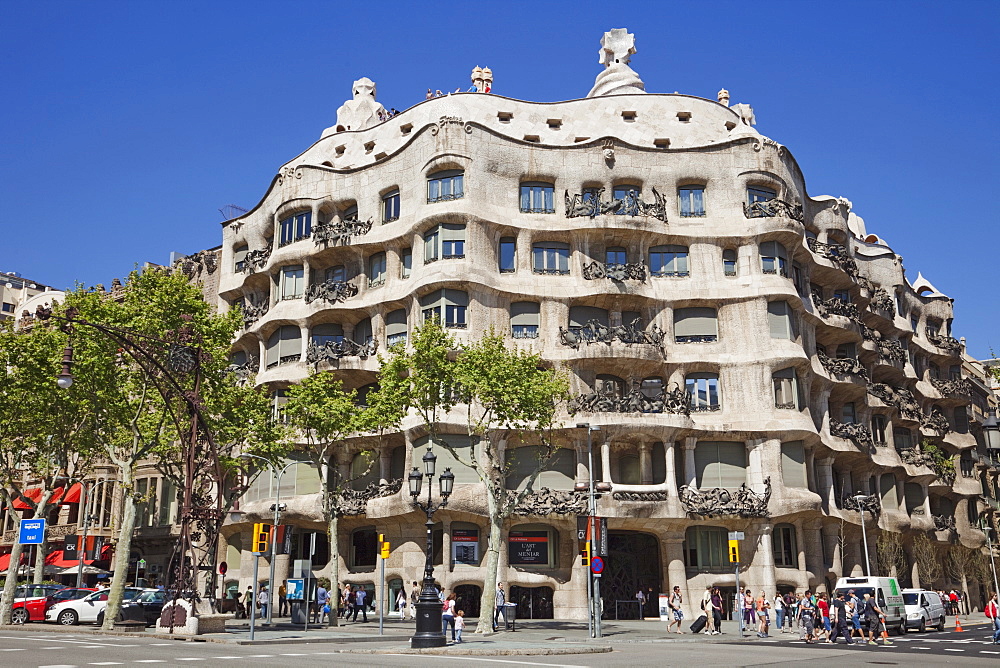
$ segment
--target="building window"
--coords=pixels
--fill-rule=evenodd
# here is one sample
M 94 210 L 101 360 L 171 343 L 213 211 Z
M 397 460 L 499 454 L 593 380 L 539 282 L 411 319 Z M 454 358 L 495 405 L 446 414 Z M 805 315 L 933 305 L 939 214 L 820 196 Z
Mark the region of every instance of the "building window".
M 800 408 L 800 404 L 798 388 L 797 375 L 794 368 L 790 367 L 773 373 L 772 379 L 775 407 L 781 409 L 791 409 L 795 410 Z
M 674 312 L 674 337 L 676 343 L 702 343 L 718 341 L 717 316 L 716 309 L 708 307 L 677 308 Z
M 685 549 L 686 564 L 689 568 L 701 570 L 729 570 L 729 565 L 727 548 L 728 544 L 728 532 L 726 528 L 706 526 L 690 526 L 686 532 L 684 545 Z
M 382 203 L 383 223 L 388 223 L 397 220 L 400 215 L 400 194 L 398 189 L 390 192 L 383 196 Z
M 839 344 L 836 350 L 836 358 L 841 359 L 857 359 L 857 350 L 856 343 L 847 343 Z
M 758 202 L 764 202 L 772 200 L 776 198 L 777 194 L 775 190 L 763 187 L 755 186 L 747 187 L 747 202 L 750 206 Z
M 794 525 L 786 524 L 779 524 L 774 527 L 772 537 L 773 553 L 775 566 L 781 567 L 794 568 L 798 568 L 798 553 L 796 545 L 796 537 Z
M 686 277 L 690 275 L 688 261 L 688 247 L 676 245 L 666 245 L 664 246 L 654 246 L 650 249 L 649 258 L 650 274 L 655 277 Z
M 605 374 L 599 374 L 596 379 L 595 392 L 609 398 L 620 399 L 624 397 L 625 393 L 625 384 L 624 380 L 616 376 Z
M 404 248 L 401 253 L 401 262 L 400 275 L 402 279 L 406 279 L 410 277 L 412 269 L 412 248 Z
M 680 215 L 683 217 L 701 217 L 705 216 L 704 196 L 704 186 L 697 185 L 681 186 L 678 191 Z
M 917 510 L 919 514 L 923 514 L 924 503 L 925 501 L 924 489 L 922 485 L 918 483 L 907 482 L 904 486 L 904 501 L 907 513 L 911 515 Z
M 786 250 L 782 244 L 772 241 L 760 243 L 760 252 L 763 274 L 777 274 L 788 278 L 788 260 Z
M 377 287 L 383 285 L 386 279 L 386 255 L 383 251 L 370 256 L 368 264 L 369 287 Z
M 851 298 L 849 290 L 840 289 L 833 292 L 833 298 L 847 304 L 851 304 Z
M 627 263 L 627 253 L 625 248 L 621 247 L 607 247 L 605 254 L 605 261 L 606 265 L 623 265 Z
M 714 488 L 737 489 L 746 482 L 747 455 L 745 442 L 731 442 L 699 441 L 695 449 L 696 481 L 698 489 L 703 490 Z
M 516 239 L 513 237 L 504 237 L 500 239 L 498 250 L 498 261 L 500 273 L 514 273 L 516 270 Z
M 897 427 L 893 429 L 893 437 L 896 450 L 909 449 L 913 447 L 913 440 L 911 430 L 906 428 Z
M 540 305 L 535 302 L 515 302 L 511 304 L 510 311 L 512 335 L 514 339 L 524 339 L 528 338 L 533 339 L 538 337 L 540 318 Z
M 550 214 L 555 212 L 554 203 L 554 187 L 552 184 L 540 182 L 527 182 L 520 185 L 520 209 L 521 213 L 537 213 Z
M 351 535 L 351 566 L 356 567 L 374 567 L 376 564 L 376 559 L 378 551 L 378 540 L 376 530 L 370 527 L 355 530 Z
M 796 288 L 796 291 L 799 295 L 804 297 L 806 294 L 806 279 L 803 267 L 799 264 L 793 262 L 792 267 L 792 275 L 794 284 Z
M 905 317 L 906 311 L 902 296 L 902 295 L 899 291 L 895 291 L 895 300 L 896 308 L 897 312 L 900 317 Z
M 301 298 L 303 294 L 304 284 L 304 270 L 302 265 L 283 267 L 281 271 L 280 282 L 280 294 L 281 300 L 285 300 Z
M 407 315 L 405 309 L 399 309 L 389 313 L 386 317 L 386 346 L 390 347 L 397 344 L 405 344 L 407 340 Z
M 15 307 L 13 303 L 2 302 L 2 312 L 9 313 L 13 313 Z
M 609 327 L 609 315 L 607 310 L 588 306 L 571 306 L 569 314 L 569 330 L 578 336 L 581 340 L 588 341 L 593 339 L 595 327 L 586 327 L 590 322 L 604 327 Z
M 618 476 L 616 482 L 627 485 L 637 485 L 641 484 L 641 480 L 640 461 L 638 456 L 634 455 L 621 455 L 618 461 Z
M 288 419 L 285 413 L 285 406 L 288 401 L 288 389 L 276 389 L 272 395 L 271 402 L 272 415 L 275 420 L 281 423 L 287 423 Z
M 857 423 L 857 414 L 854 402 L 848 402 L 843 404 L 841 411 L 841 422 L 845 424 L 853 424 Z
M 887 431 L 888 423 L 886 417 L 880 414 L 873 414 L 871 420 L 871 429 L 873 441 L 876 445 L 883 446 L 887 444 Z
M 311 212 L 304 212 L 284 219 L 279 222 L 280 230 L 280 238 L 279 245 L 284 246 L 301 239 L 308 238 L 311 234 Z
M 737 276 L 737 252 L 733 249 L 725 249 L 723 252 L 723 259 L 724 275 L 728 277 L 733 277 Z
M 311 331 L 311 339 L 313 343 L 319 346 L 332 342 L 341 343 L 344 339 L 344 335 L 342 326 L 338 324 L 320 324 L 313 327 Z
M 561 242 L 540 242 L 533 245 L 532 260 L 534 273 L 565 275 L 569 274 L 569 245 Z
M 365 344 L 369 343 L 374 339 L 371 321 L 371 318 L 365 318 L 357 323 L 354 328 L 353 335 L 354 341 L 360 344 Z
M 424 260 L 425 264 L 433 262 L 440 258 L 449 259 L 464 258 L 466 253 L 464 249 L 466 226 L 462 224 L 443 224 L 430 229 L 424 236 Z
M 468 295 L 466 292 L 448 289 L 442 289 L 421 298 L 422 317 L 426 321 L 435 317 L 445 328 L 467 328 L 467 322 L 466 318 L 467 314 Z
M 634 185 L 625 184 L 613 187 L 613 200 L 620 203 L 615 210 L 615 215 L 636 215 L 636 209 L 634 202 L 641 198 L 641 187 Z
M 433 174 L 428 179 L 428 203 L 455 200 L 463 197 L 464 193 L 464 172 L 460 170 L 448 170 Z
M 794 340 L 796 336 L 792 309 L 788 303 L 784 301 L 768 302 L 768 321 L 770 334 L 771 338 L 777 338 Z
M 781 463 L 783 483 L 785 487 L 802 488 L 807 488 L 807 477 L 805 461 L 805 449 L 802 441 L 789 441 L 781 444 Z
M 286 325 L 281 327 L 272 334 L 268 340 L 266 348 L 266 368 L 270 369 L 279 365 L 299 361 L 301 354 L 301 331 L 298 326 Z
M 689 398 L 691 410 L 699 412 L 718 411 L 721 407 L 719 395 L 719 381 L 718 374 L 712 373 L 690 373 L 685 380 L 685 385 Z
M 234 247 L 234 271 L 238 273 L 246 270 L 246 257 L 249 251 L 248 245 L 243 245 Z
M 346 282 L 346 269 L 344 265 L 337 265 L 326 269 L 324 273 L 324 278 L 326 281 L 341 282 Z

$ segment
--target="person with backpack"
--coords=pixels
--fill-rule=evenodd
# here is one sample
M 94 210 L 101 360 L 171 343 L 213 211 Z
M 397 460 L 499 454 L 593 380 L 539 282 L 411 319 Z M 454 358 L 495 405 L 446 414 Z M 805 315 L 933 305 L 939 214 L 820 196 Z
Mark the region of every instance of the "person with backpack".
M 993 625 L 993 631 L 992 640 L 993 644 L 1000 644 L 1000 607 L 998 607 L 998 596 L 995 591 L 985 607 L 985 614 L 991 621 Z
M 710 585 L 706 587 L 701 604 L 701 609 L 706 618 L 706 624 L 701 633 L 709 635 L 713 634 L 715 630 L 714 625 L 714 616 L 712 610 L 712 586 Z
M 807 644 L 814 644 L 814 634 L 816 609 L 812 602 L 810 592 L 806 591 L 798 606 L 798 618 L 803 629 L 803 637 Z

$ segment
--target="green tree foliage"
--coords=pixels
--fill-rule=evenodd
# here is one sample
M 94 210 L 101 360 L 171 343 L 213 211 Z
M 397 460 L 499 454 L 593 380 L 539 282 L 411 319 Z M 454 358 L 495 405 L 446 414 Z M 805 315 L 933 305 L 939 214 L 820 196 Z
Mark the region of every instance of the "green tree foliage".
M 406 406 L 420 417 L 432 443 L 448 447 L 457 458 L 459 453 L 438 437 L 438 423 L 458 405 L 464 407 L 468 433 L 473 439 L 466 464 L 475 470 L 485 488 L 490 526 L 486 560 L 487 570 L 481 605 L 484 611 L 494 608 L 495 592 L 492 583 L 496 581 L 505 522 L 525 495 L 532 491 L 533 482 L 555 453 L 551 430 L 555 427 L 558 404 L 568 396 L 568 381 L 563 374 L 546 367 L 539 355 L 511 347 L 492 329 L 480 339 L 460 348 L 437 321 L 429 321 L 414 332 L 411 350 L 398 346 L 390 350 L 389 358 L 382 362 L 376 399 L 397 412 Z M 506 483 L 512 460 L 505 455 L 506 444 L 515 440 L 523 444 L 539 444 L 533 455 L 536 459 L 533 473 L 528 478 L 526 486 L 516 493 L 509 493 Z M 491 628 L 490 615 L 483 615 L 476 632 L 485 632 Z

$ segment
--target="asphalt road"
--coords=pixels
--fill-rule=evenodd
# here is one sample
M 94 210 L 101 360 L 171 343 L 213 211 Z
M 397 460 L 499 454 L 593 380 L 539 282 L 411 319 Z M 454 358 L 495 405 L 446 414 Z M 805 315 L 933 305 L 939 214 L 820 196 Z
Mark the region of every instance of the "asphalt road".
M 98 666 L 212 666 L 387 666 L 440 668 L 453 665 L 457 668 L 514 668 L 518 666 L 535 666 L 636 668 L 642 666 L 768 666 L 820 661 L 821 665 L 891 665 L 920 666 L 962 665 L 1000 665 L 1000 646 L 992 645 L 984 626 L 963 633 L 945 632 L 892 637 L 893 646 L 805 645 L 788 636 L 774 641 L 756 640 L 747 643 L 729 642 L 667 642 L 615 643 L 613 653 L 557 656 L 504 656 L 494 657 L 349 654 L 338 651 L 346 648 L 341 644 L 287 644 L 264 646 L 243 646 L 202 642 L 187 642 L 139 638 L 95 636 L 85 634 L 0 632 L 0 666 L 15 668 L 48 668 Z

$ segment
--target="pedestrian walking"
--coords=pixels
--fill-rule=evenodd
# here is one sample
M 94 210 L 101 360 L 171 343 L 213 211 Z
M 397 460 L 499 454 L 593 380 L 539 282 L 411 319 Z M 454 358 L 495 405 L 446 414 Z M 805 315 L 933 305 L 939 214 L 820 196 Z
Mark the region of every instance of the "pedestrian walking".
M 363 617 L 363 621 L 367 623 L 367 607 L 365 603 L 367 596 L 366 591 L 362 586 L 356 587 L 354 592 L 353 617 L 352 621 L 356 622 L 358 614 L 361 613 Z
M 684 618 L 682 609 L 683 601 L 683 597 L 680 590 L 680 587 L 675 585 L 668 602 L 671 618 L 668 624 L 667 630 L 668 634 L 675 623 L 677 627 L 676 633 L 681 634 L 685 633 L 681 629 L 681 624 Z
M 498 618 L 503 613 L 506 600 L 503 583 L 498 581 L 495 596 L 495 612 L 493 622 L 493 631 L 496 632 L 498 627 Z M 504 620 L 506 623 L 506 615 L 504 615 Z
M 410 608 L 411 618 L 415 619 L 416 605 L 419 600 L 420 590 L 417 582 L 413 580 L 410 596 Z
M 406 618 L 407 603 L 408 599 L 405 590 L 401 587 L 397 593 L 396 602 L 396 607 L 399 612 L 399 616 L 401 620 Z
M 864 612 L 866 619 L 869 634 L 868 645 L 877 645 L 877 639 L 881 634 L 881 630 L 884 626 L 884 613 L 877 604 L 875 599 L 871 594 L 866 592 L 864 596 L 865 597 Z M 893 644 L 888 640 L 887 633 L 883 640 L 883 644 L 888 645 Z
M 832 602 L 831 618 L 832 630 L 830 638 L 830 643 L 835 643 L 838 636 L 843 635 L 846 644 L 853 644 L 847 626 L 847 622 L 849 614 L 844 592 L 840 590 Z
M 776 593 L 773 602 L 773 608 L 775 616 L 775 624 L 779 632 L 784 633 L 784 621 L 785 609 L 784 598 L 780 593 Z
M 708 585 L 706 588 L 701 604 L 701 609 L 706 616 L 706 627 L 700 632 L 709 635 L 713 633 L 714 629 L 714 619 L 712 601 L 712 586 Z
M 315 605 L 311 606 L 312 610 L 313 623 L 319 624 L 319 619 L 325 617 L 324 609 L 328 609 L 330 595 L 327 589 L 321 584 L 317 586 L 316 595 Z
M 720 590 L 717 586 L 712 589 L 711 601 L 714 630 L 711 635 L 718 635 L 722 633 L 721 629 L 723 609 L 723 601 Z
M 998 596 L 995 591 L 985 607 L 985 614 L 991 621 L 993 625 L 993 631 L 992 640 L 993 644 L 1000 644 L 1000 606 L 998 606 Z
M 445 600 L 443 604 L 442 615 L 442 635 L 447 636 L 447 630 L 450 625 L 452 631 L 452 640 L 456 641 L 456 627 L 455 623 L 456 603 L 456 595 L 452 592 Z
M 462 632 L 465 627 L 465 622 L 464 617 L 465 613 L 464 610 L 458 610 L 454 619 L 456 638 L 455 643 L 462 643 Z
M 758 622 L 758 637 L 764 638 L 768 636 L 770 617 L 769 613 L 770 609 L 770 602 L 764 591 L 761 591 L 759 596 L 756 601 L 756 611 Z
M 261 617 L 263 618 L 267 617 L 267 612 L 270 599 L 267 585 L 263 585 L 258 593 L 257 599 L 257 603 L 261 611 Z
M 755 612 L 755 602 L 752 593 L 750 589 L 746 589 L 743 595 L 743 600 L 742 611 L 744 624 L 744 628 L 752 628 L 756 621 Z
M 799 603 L 798 610 L 798 615 L 803 631 L 803 637 L 808 644 L 814 644 L 814 634 L 816 609 L 811 600 L 810 592 L 806 591 Z
M 254 597 L 253 586 L 248 585 L 247 589 L 243 598 L 243 604 L 244 614 L 246 618 L 250 617 L 252 606 L 256 607 L 256 603 Z
M 645 593 L 641 587 L 639 587 L 635 595 L 635 598 L 638 603 L 638 619 L 643 621 L 644 617 L 644 609 L 646 602 L 646 598 Z
M 287 592 L 286 585 L 283 581 L 278 590 L 278 606 L 279 608 L 278 615 L 283 616 L 287 615 L 288 604 L 287 601 Z

